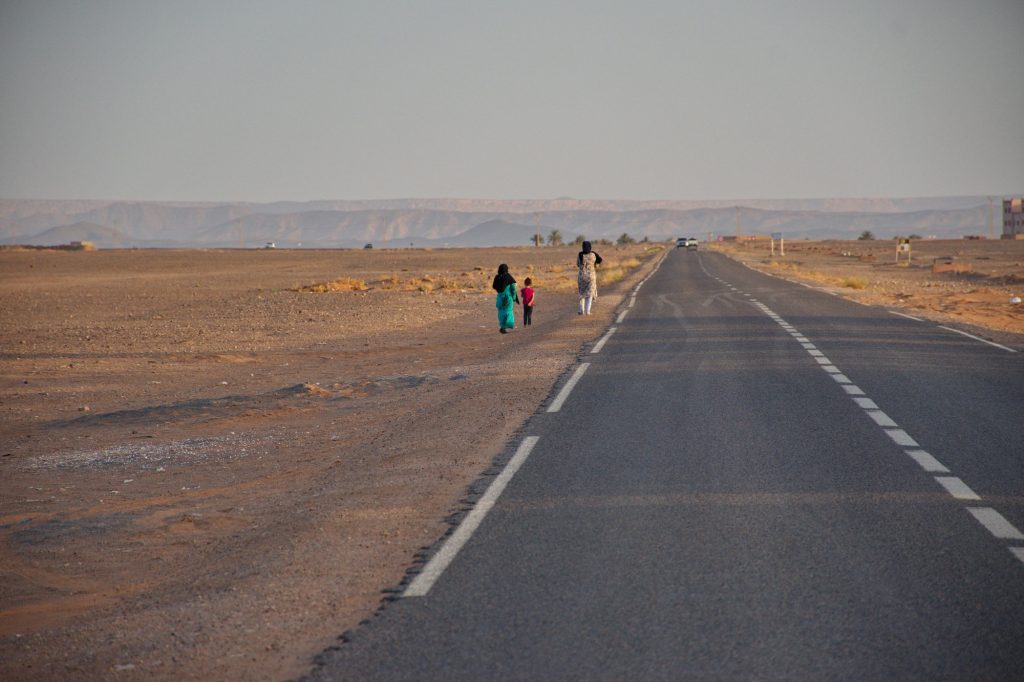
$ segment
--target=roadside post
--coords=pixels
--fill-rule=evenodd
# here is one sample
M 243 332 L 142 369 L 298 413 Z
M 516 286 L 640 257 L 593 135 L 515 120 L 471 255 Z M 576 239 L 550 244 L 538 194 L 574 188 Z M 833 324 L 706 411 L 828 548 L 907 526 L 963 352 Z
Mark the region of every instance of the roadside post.
M 906 260 L 909 264 L 911 260 L 911 246 L 909 238 L 898 238 L 897 242 L 896 257 L 896 262 L 899 263 L 901 254 L 906 254 Z
M 778 241 L 780 249 L 780 256 L 784 256 L 784 242 L 783 235 L 780 231 L 775 233 L 771 233 L 770 239 L 771 245 L 771 256 L 775 256 L 775 242 Z

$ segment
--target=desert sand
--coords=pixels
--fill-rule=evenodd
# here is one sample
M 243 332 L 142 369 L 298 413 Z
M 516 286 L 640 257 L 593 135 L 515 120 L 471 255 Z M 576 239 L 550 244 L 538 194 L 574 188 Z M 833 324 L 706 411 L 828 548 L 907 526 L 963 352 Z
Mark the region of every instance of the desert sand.
M 307 673 L 315 655 L 376 610 L 423 550 L 442 536 L 470 486 L 488 468 L 588 342 L 604 332 L 627 287 L 653 268 L 662 246 L 596 247 L 609 262 L 594 316 L 575 315 L 574 247 L 399 251 L 182 250 L 0 251 L 0 434 L 0 679 L 287 679 Z M 520 283 L 528 275 L 537 283 L 534 326 L 499 335 L 490 282 L 498 262 L 507 262 Z

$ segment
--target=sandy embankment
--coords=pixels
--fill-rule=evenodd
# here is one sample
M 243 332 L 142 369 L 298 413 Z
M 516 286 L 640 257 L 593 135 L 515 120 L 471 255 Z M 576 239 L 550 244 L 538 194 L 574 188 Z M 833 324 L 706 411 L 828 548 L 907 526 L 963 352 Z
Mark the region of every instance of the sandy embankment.
M 624 289 L 654 265 L 651 257 L 603 294 L 594 317 L 577 317 L 570 282 L 574 248 L 439 251 L 200 251 L 0 252 L 0 434 L 0 679 L 281 679 L 305 673 L 313 656 L 378 607 L 382 588 L 399 584 L 415 553 L 445 532 L 445 517 L 539 403 L 582 347 L 606 328 Z M 498 335 L 489 278 L 502 260 L 520 280 L 530 274 L 539 282 L 535 325 L 506 336 Z M 598 249 L 612 262 L 644 255 L 640 247 Z M 294 289 L 327 281 L 346 291 L 316 294 Z
M 785 243 L 786 256 L 771 256 L 769 243 L 764 241 L 741 244 L 717 243 L 711 247 L 764 272 L 821 286 L 862 303 L 881 306 L 944 324 L 954 323 L 998 342 L 1024 346 L 1024 305 L 1010 303 L 1012 296 L 1024 297 L 1024 240 L 919 240 L 911 243 L 911 260 L 897 262 L 895 241 L 789 241 Z M 932 272 L 936 262 L 955 265 L 963 272 Z

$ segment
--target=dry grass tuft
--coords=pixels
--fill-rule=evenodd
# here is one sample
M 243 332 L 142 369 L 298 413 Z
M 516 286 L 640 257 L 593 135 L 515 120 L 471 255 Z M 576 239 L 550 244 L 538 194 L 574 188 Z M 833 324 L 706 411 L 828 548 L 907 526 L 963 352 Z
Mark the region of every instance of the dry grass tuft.
M 608 268 L 602 268 L 599 274 L 599 282 L 606 284 L 612 284 L 622 280 L 626 276 L 627 270 L 620 266 L 615 266 Z

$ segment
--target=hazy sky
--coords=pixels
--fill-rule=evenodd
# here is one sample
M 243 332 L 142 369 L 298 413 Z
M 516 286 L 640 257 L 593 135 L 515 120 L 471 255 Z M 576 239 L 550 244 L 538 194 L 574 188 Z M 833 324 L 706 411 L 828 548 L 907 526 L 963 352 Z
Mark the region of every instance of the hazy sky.
M 710 199 L 949 195 L 1024 192 L 1024 0 L 677 1 L 563 2 L 366 1 L 0 0 L 0 197 L 250 201 L 420 197 Z

